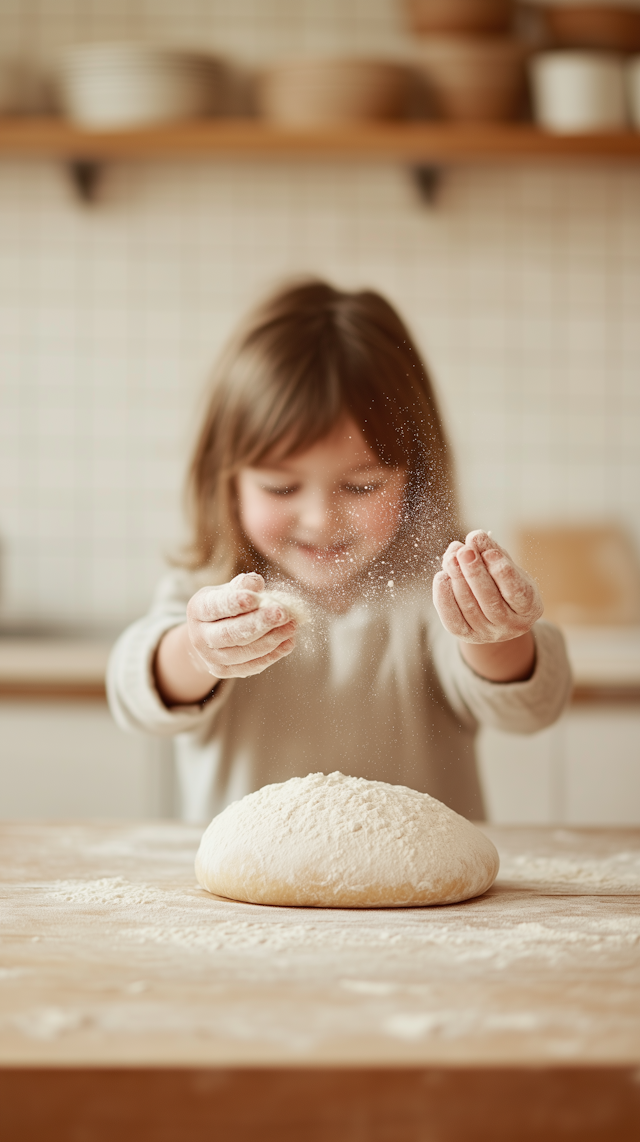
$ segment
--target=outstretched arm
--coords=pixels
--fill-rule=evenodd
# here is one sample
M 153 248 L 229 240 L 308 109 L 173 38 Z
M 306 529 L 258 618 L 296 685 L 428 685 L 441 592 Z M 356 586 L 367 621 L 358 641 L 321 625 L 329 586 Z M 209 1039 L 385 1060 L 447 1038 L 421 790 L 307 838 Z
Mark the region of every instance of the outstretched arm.
M 462 657 L 475 672 L 490 681 L 501 682 L 523 681 L 530 677 L 535 667 L 535 642 L 530 628 L 542 616 L 543 606 L 535 583 L 486 532 L 479 530 L 468 534 L 464 543 L 451 543 L 443 558 L 443 569 L 433 578 L 433 603 L 445 628 L 459 639 Z
M 188 602 L 186 622 L 167 631 L 159 645 L 154 666 L 157 688 L 167 707 L 198 703 L 206 697 L 219 680 L 235 677 L 244 678 L 258 674 L 294 649 L 297 623 L 288 612 L 286 603 L 270 602 L 264 607 L 260 607 L 260 597 L 264 587 L 264 580 L 259 574 L 252 573 L 238 575 L 228 584 L 202 588 Z

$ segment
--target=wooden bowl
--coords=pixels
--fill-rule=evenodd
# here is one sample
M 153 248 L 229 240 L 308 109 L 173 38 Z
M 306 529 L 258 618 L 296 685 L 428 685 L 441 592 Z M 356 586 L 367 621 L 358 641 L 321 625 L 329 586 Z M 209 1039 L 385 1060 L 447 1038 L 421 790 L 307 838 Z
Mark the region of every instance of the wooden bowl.
M 405 6 L 412 29 L 419 33 L 489 34 L 507 31 L 510 25 L 513 9 L 513 0 L 405 0 Z
M 588 5 L 550 6 L 544 9 L 547 26 L 554 43 L 559 47 L 600 49 L 611 51 L 631 52 L 640 50 L 640 8 Z
M 361 59 L 300 59 L 270 68 L 262 74 L 258 88 L 258 104 L 260 112 L 269 120 L 295 126 L 348 123 L 367 120 L 398 118 L 406 114 L 409 72 L 405 67 L 389 62 Z
M 502 121 L 516 117 L 521 111 L 526 82 L 525 63 L 525 50 L 519 42 L 509 37 L 428 37 L 422 42 L 418 67 L 422 75 L 436 110 L 443 118 L 464 121 Z

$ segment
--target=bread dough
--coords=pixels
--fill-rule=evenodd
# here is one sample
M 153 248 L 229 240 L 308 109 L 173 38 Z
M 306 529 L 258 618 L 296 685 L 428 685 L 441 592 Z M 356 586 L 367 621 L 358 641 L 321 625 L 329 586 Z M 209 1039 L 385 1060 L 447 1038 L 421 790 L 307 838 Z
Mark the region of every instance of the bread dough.
M 212 821 L 202 839 L 195 864 L 198 883 L 211 893 L 241 901 L 270 905 L 356 908 L 405 906 L 454 903 L 480 894 L 488 889 L 498 873 L 499 859 L 495 847 L 479 829 L 439 801 L 409 788 L 332 773 L 317 773 L 264 787 L 232 804 Z
M 304 600 L 286 591 L 274 588 L 265 590 L 260 593 L 260 601 L 259 608 L 262 609 L 271 604 L 277 603 L 286 609 L 291 619 L 295 620 L 298 626 L 302 626 L 310 621 L 310 611 Z

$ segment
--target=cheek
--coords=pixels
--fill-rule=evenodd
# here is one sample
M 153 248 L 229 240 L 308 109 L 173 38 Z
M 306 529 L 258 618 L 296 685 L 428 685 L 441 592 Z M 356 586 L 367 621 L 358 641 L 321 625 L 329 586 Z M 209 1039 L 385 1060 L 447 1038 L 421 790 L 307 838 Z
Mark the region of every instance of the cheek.
M 241 526 L 246 536 L 256 545 L 276 539 L 282 535 L 286 530 L 288 522 L 288 513 L 286 502 L 268 497 L 257 491 L 247 490 L 239 495 L 239 517 Z
M 360 532 L 375 541 L 386 542 L 394 535 L 400 523 L 403 499 L 402 489 L 398 493 L 395 489 L 393 492 L 356 504 L 353 509 L 353 519 Z

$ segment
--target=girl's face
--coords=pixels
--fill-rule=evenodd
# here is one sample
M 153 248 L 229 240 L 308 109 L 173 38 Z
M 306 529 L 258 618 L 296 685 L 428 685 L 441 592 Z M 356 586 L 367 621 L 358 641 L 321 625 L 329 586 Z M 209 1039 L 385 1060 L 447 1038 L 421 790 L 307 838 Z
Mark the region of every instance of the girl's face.
M 284 574 L 316 590 L 334 588 L 352 578 L 380 554 L 393 538 L 400 524 L 407 471 L 384 466 L 367 444 L 361 431 L 351 419 L 344 417 L 329 434 L 306 451 L 283 460 L 267 457 L 258 468 L 243 468 L 237 478 L 239 518 L 242 529 L 257 551 Z

